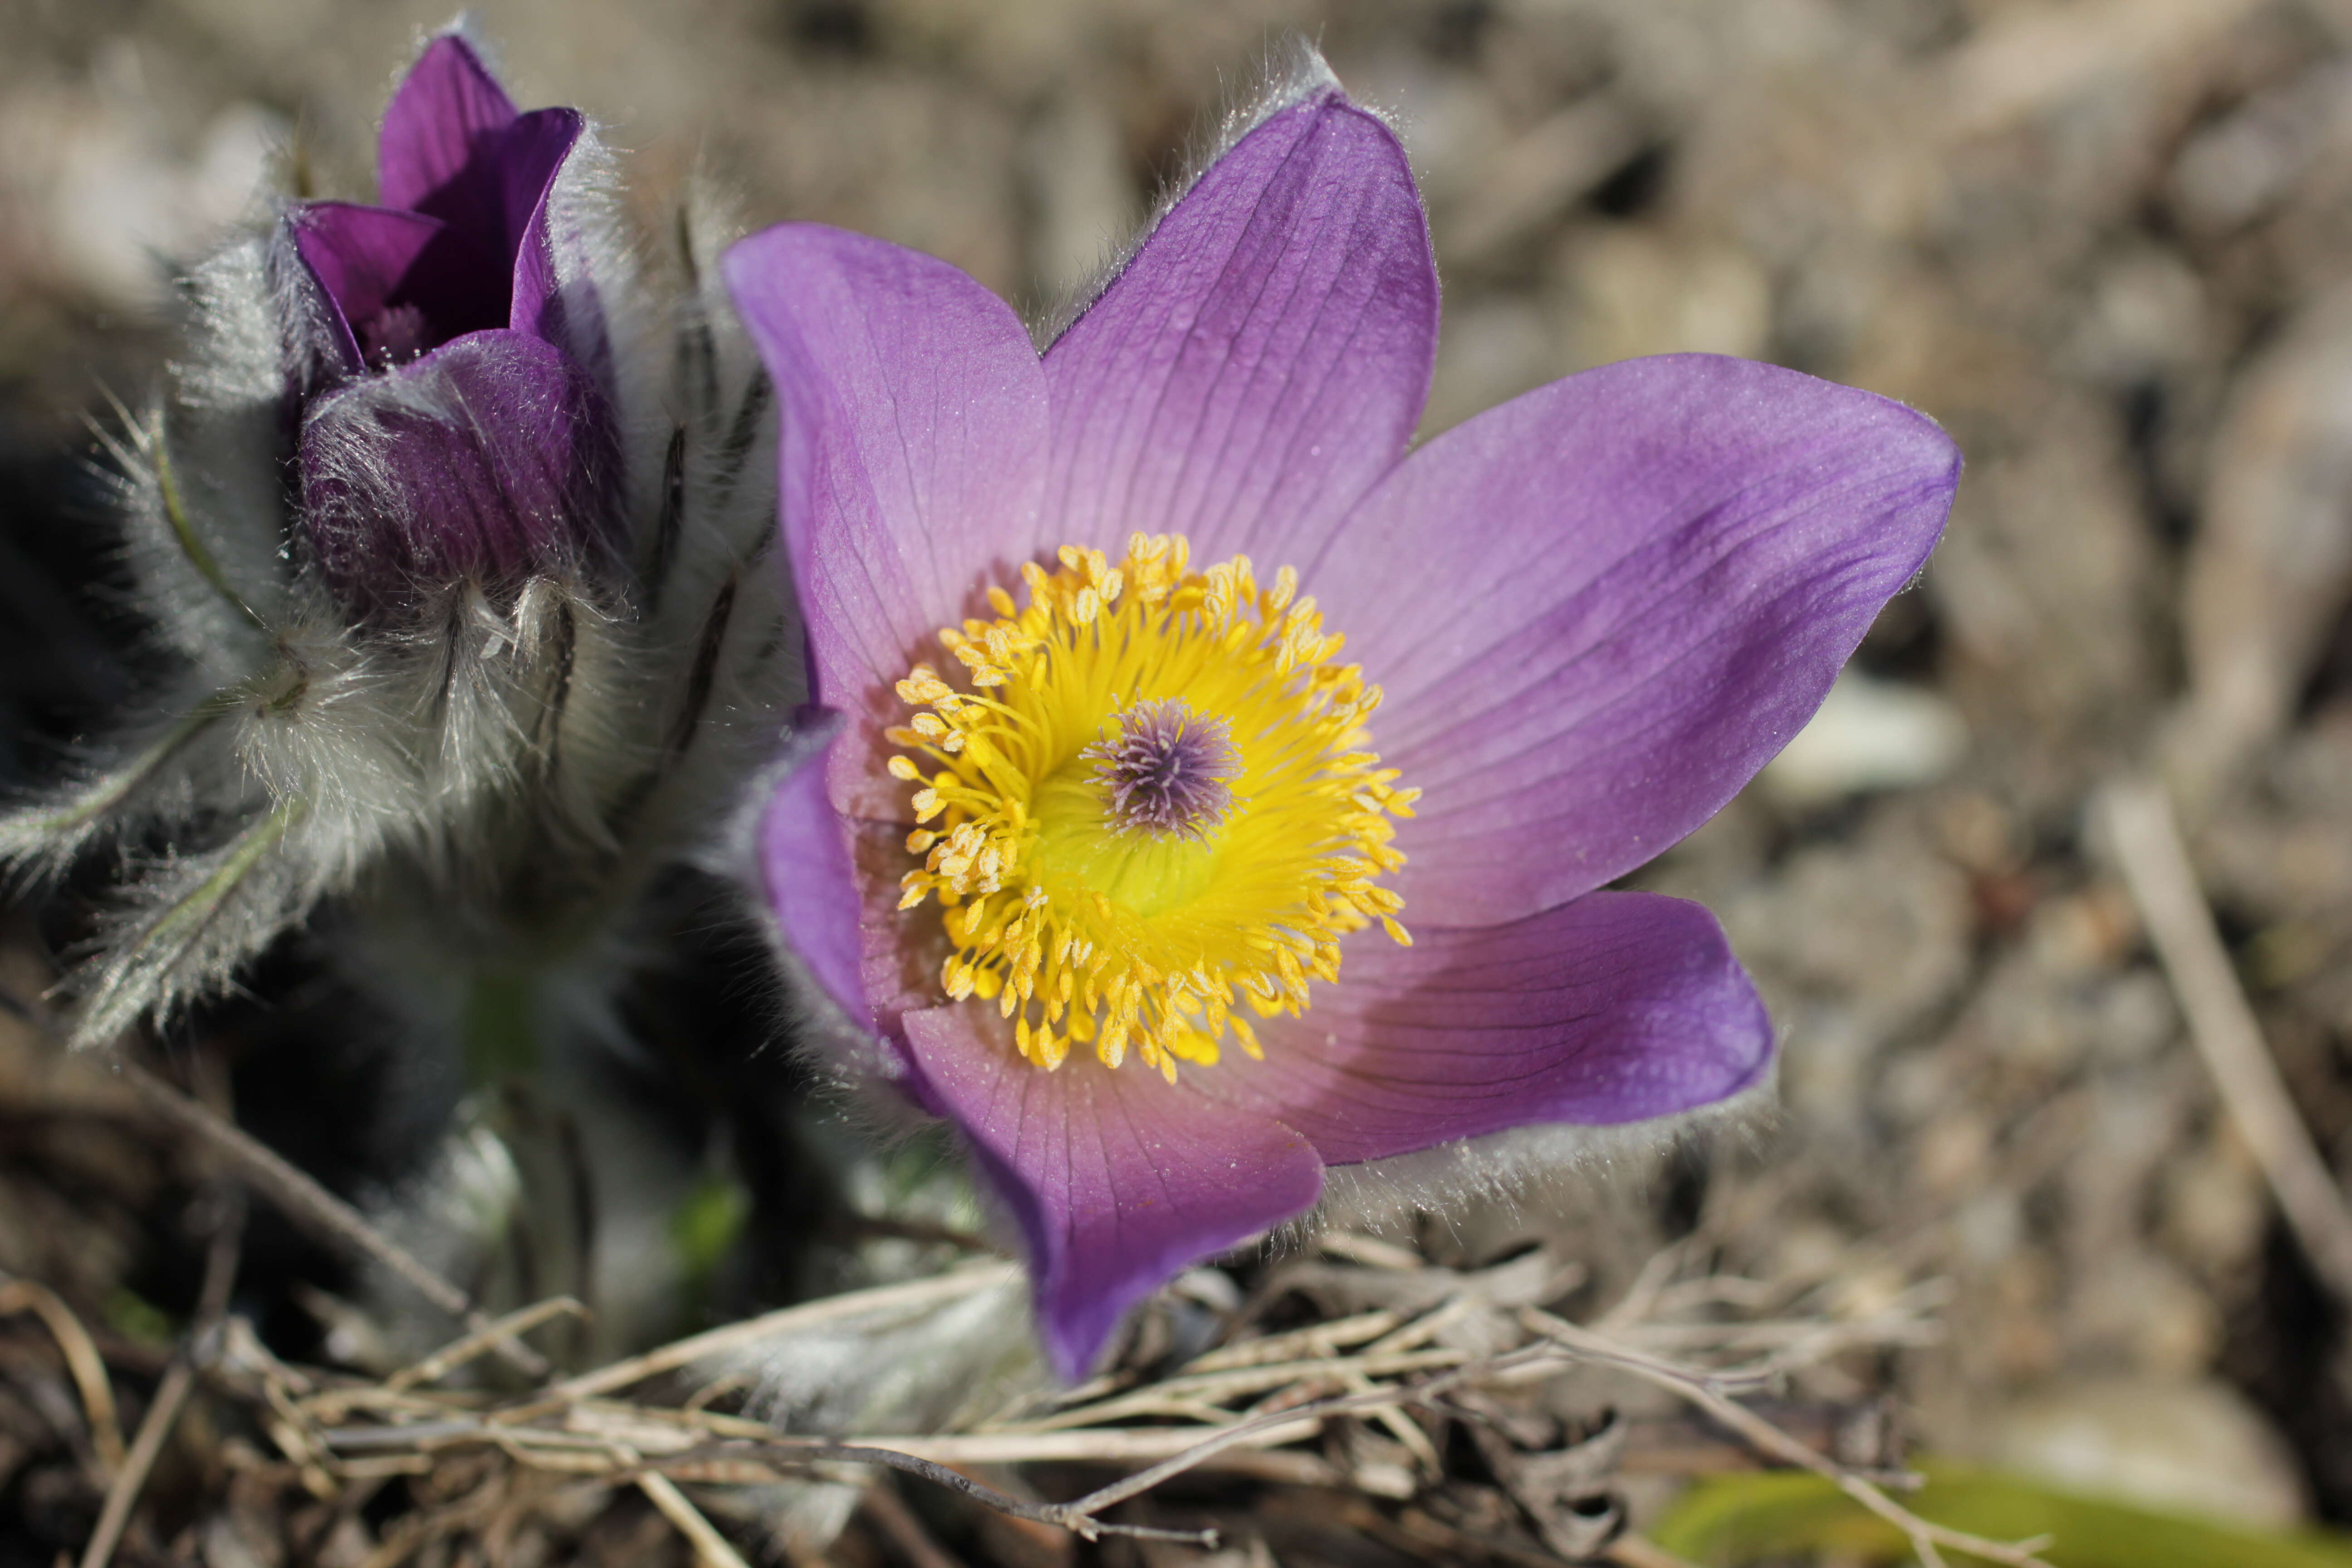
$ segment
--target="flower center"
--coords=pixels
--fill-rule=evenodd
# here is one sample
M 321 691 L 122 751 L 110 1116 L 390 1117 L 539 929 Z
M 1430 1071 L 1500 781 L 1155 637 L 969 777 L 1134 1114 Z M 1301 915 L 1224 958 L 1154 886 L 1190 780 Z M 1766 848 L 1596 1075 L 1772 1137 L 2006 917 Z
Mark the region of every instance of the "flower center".
M 1115 717 L 1119 734 L 1086 748 L 1080 754 L 1097 763 L 1090 781 L 1108 799 L 1110 817 L 1126 832 L 1201 838 L 1223 821 L 1234 805 L 1230 784 L 1241 772 L 1240 759 L 1230 740 L 1230 721 L 1216 716 L 1194 718 L 1181 698 L 1141 700 Z
M 365 362 L 371 370 L 388 370 L 419 358 L 427 347 L 430 329 L 425 314 L 415 304 L 390 305 L 358 324 L 356 329 Z
M 1182 537 L 1135 535 L 1116 569 L 1102 552 L 1063 547 L 1057 572 L 1025 564 L 1026 607 L 998 587 L 986 594 L 994 616 L 940 632 L 972 689 L 961 690 L 920 664 L 896 689 L 917 713 L 887 738 L 915 753 L 892 758 L 890 773 L 916 785 L 909 851 L 925 860 L 903 878 L 902 910 L 938 896 L 950 944 L 941 981 L 950 998 L 994 1000 L 1026 1059 L 1050 1070 L 1081 1042 L 1114 1068 L 1131 1050 L 1173 1082 L 1178 1060 L 1213 1065 L 1228 1035 L 1254 1058 L 1260 1049 L 1242 1006 L 1263 1018 L 1306 1010 L 1311 981 L 1338 979 L 1340 935 L 1378 921 L 1402 943 L 1401 897 L 1374 879 L 1402 866 L 1390 817 L 1409 817 L 1419 790 L 1395 788 L 1396 770 L 1381 768 L 1364 724 L 1381 697 L 1355 667 L 1331 662 L 1340 647 L 1287 566 L 1262 587 L 1245 555 L 1192 573 Z

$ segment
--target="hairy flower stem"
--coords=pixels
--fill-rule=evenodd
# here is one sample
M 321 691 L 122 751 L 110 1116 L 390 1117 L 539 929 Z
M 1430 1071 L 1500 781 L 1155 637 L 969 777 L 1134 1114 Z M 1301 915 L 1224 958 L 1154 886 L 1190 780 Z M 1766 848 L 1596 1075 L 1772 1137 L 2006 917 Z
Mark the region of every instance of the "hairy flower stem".
M 142 451 L 149 458 L 159 499 L 173 537 L 191 565 L 217 594 L 263 636 L 273 636 L 273 628 L 237 591 L 197 531 L 183 498 L 164 427 L 164 415 L 159 407 L 138 437 Z

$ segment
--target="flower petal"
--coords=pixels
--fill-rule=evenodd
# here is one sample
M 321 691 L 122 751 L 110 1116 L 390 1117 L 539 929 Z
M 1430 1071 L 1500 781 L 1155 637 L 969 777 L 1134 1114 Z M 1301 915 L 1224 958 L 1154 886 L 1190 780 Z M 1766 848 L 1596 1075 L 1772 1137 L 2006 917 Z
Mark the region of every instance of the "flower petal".
M 758 830 L 758 851 L 766 898 L 784 943 L 852 1023 L 864 1030 L 875 1028 L 874 1012 L 861 972 L 864 957 L 860 929 L 862 900 L 854 876 L 847 826 L 825 797 L 826 760 L 842 726 L 841 715 L 826 710 L 804 710 L 795 719 L 792 747 L 761 814 Z
M 362 379 L 310 405 L 301 432 L 299 458 L 305 525 L 320 568 L 345 601 L 362 609 L 403 604 L 419 588 L 473 575 L 500 583 L 580 560 L 609 542 L 615 456 L 610 411 L 590 374 L 562 352 L 533 336 L 499 330 L 463 337 L 391 374 Z
M 1202 1094 L 1300 1130 L 1329 1165 L 1380 1159 L 1537 1122 L 1615 1125 L 1675 1114 L 1717 1101 L 1759 1082 L 1769 1061 L 1773 1037 L 1761 1002 L 1712 915 L 1698 904 L 1642 892 L 1600 892 L 1510 925 L 1481 930 L 1419 931 L 1407 950 L 1372 931 L 1350 942 L 1338 984 L 1318 986 L 1305 1016 L 1261 1025 L 1265 1059 L 1254 1062 L 1229 1049 L 1219 1065 L 1185 1074 Z
M 1387 700 L 1372 726 L 1382 755 L 1426 795 L 1397 841 L 1411 861 L 1399 884 L 1413 927 L 1509 921 L 1572 899 L 1626 872 L 1681 838 L 1716 811 L 1802 727 L 1886 599 L 1916 574 L 1939 533 L 1958 477 L 1958 453 L 1930 420 L 1888 400 L 1768 365 L 1690 354 L 1627 362 L 1573 375 L 1473 420 L 1418 450 L 1368 500 L 1302 578 Z
M 503 129 L 519 118 L 517 108 L 468 43 L 456 34 L 444 34 L 428 44 L 390 100 L 379 142 L 379 196 L 385 206 L 418 209 L 467 172 L 482 137 Z
M 974 1022 L 997 1022 L 975 1007 L 943 1007 L 908 1014 L 903 1023 L 929 1101 L 959 1126 L 975 1152 L 977 1166 L 1018 1218 L 1030 1251 L 1040 1325 L 1054 1363 L 1066 1378 L 1085 1376 L 1126 1309 L 1186 1266 L 1238 1244 L 1313 1205 L 1321 1192 L 1322 1164 L 1303 1137 L 1279 1122 L 1212 1101 L 1183 1085 L 1171 1086 L 1136 1062 L 1116 1071 L 1080 1057 L 1048 1073 L 1017 1058 L 1009 1042 L 977 1035 Z
M 335 306 L 356 363 L 366 355 L 361 337 L 387 310 L 409 305 L 421 313 L 419 347 L 429 348 L 465 332 L 508 324 L 509 294 L 506 272 L 460 232 L 436 218 L 412 212 L 335 202 L 317 202 L 301 205 L 294 214 L 294 237 L 299 253 Z
M 1246 548 L 1268 569 L 1313 554 L 1339 518 L 1402 456 L 1425 403 L 1435 348 L 1438 293 L 1425 222 L 1402 151 L 1388 128 L 1328 88 L 1265 121 L 1218 160 L 1171 209 L 1122 271 L 1045 355 L 1055 425 L 1046 511 L 1074 541 L 1115 548 L 1131 531 L 1185 532 L 1202 564 Z
M 1045 390 L 1036 357 L 1016 317 L 1000 300 L 949 264 L 884 242 L 816 225 L 773 227 L 734 247 L 722 262 L 737 307 L 776 381 L 781 406 L 780 508 L 785 542 L 807 621 L 814 700 L 845 711 L 854 725 L 831 770 L 835 805 L 882 820 L 904 815 L 906 790 L 883 773 L 878 730 L 903 714 L 892 688 L 916 660 L 940 661 L 937 629 L 977 609 L 983 580 L 1009 583 L 1037 547 L 1037 501 L 1046 447 Z
M 575 349 L 575 357 L 594 358 L 604 345 L 600 321 L 575 343 L 568 342 L 560 279 L 562 270 L 550 209 L 556 184 L 568 160 L 585 134 L 585 121 L 576 110 L 552 107 L 524 115 L 491 140 L 483 181 L 488 191 L 481 202 L 490 210 L 473 220 L 486 225 L 495 221 L 503 256 L 511 258 L 511 295 L 507 324 Z M 565 236 L 577 250 L 579 236 Z
M 491 268 L 500 305 L 494 316 L 450 329 L 454 332 L 500 324 L 533 332 L 593 361 L 602 345 L 601 323 L 589 323 L 580 343 L 566 340 L 548 208 L 551 192 L 563 164 L 586 134 L 585 119 L 574 109 L 552 108 L 520 113 L 467 43 L 452 33 L 434 39 L 396 91 L 388 109 L 379 148 L 379 194 L 385 207 L 407 208 L 441 219 L 463 235 Z

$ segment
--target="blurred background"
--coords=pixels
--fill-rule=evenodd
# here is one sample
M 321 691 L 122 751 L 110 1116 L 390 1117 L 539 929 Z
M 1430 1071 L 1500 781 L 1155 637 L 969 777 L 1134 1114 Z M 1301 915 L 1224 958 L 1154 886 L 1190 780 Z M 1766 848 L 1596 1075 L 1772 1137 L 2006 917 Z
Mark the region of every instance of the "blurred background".
M 1423 184 L 1445 290 L 1431 432 L 1581 366 L 1677 349 L 1756 356 L 1902 398 L 1944 423 L 1970 464 L 1949 532 L 1919 585 L 1890 606 L 1820 722 L 1719 819 L 1641 879 L 1717 909 L 1784 1030 L 1783 1110 L 1740 1134 L 1634 1171 L 1548 1186 L 1520 1205 L 1620 1286 L 1663 1244 L 1703 1247 L 1720 1270 L 1863 1309 L 1933 1282 L 1937 1333 L 1845 1369 L 1848 1396 L 1885 1396 L 1924 1447 L 2256 1524 L 2352 1521 L 2352 1375 L 2337 1300 L 2281 1226 L 2253 1151 L 2228 1121 L 2090 805 L 2109 780 L 2152 768 L 2168 781 L 2222 936 L 2313 1144 L 2339 1174 L 2352 1169 L 2352 7 L 2338 0 L 489 0 L 474 13 L 521 104 L 577 103 L 604 123 L 650 233 L 698 171 L 733 193 L 746 225 L 817 218 L 938 253 L 1042 315 L 1141 218 L 1192 139 L 1286 36 L 1317 39 L 1351 94 L 1393 115 Z M 168 268 L 250 215 L 266 179 L 368 196 L 374 115 L 438 6 L 409 0 L 0 0 L 0 781 L 22 782 L 127 688 L 110 626 L 86 415 L 142 394 L 164 355 Z M 0 1088 L 0 1268 L 108 1296 L 148 1248 L 136 1215 L 169 1175 L 80 1207 L 6 1185 L 50 1079 L 19 1064 Z M 700 1037 L 711 1059 L 752 1054 L 766 1026 L 750 1001 Z M 37 990 L 47 959 L 30 910 L 12 917 L 11 973 Z M 83 1228 L 58 1263 L 58 1215 Z

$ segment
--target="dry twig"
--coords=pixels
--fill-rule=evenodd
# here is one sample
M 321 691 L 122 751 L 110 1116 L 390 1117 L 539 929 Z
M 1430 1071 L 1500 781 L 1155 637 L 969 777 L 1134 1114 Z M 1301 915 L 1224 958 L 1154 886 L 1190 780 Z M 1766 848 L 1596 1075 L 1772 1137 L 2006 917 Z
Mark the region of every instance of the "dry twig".
M 2262 1167 L 2291 1229 L 2314 1268 L 2344 1303 L 2352 1304 L 2352 1209 L 2287 1093 L 2197 881 L 2169 798 L 2160 785 L 2143 779 L 2111 783 L 2100 801 L 2115 854 L 2189 1024 L 2190 1033 L 2235 1123 Z
M 432 1304 L 479 1332 L 490 1322 L 465 1293 L 444 1279 L 323 1186 L 233 1123 L 135 1063 L 125 1061 L 120 1070 L 147 1108 L 229 1159 L 239 1176 L 320 1240 L 383 1265 Z M 528 1377 L 544 1377 L 551 1369 L 545 1359 L 510 1337 L 495 1342 L 495 1351 Z
M 715 1329 L 553 1385 L 546 1397 L 560 1401 L 585 1399 L 754 1343 L 824 1324 L 887 1312 L 929 1307 L 1016 1281 L 1023 1276 L 1015 1264 L 993 1259 L 963 1266 L 937 1277 L 820 1299 Z
M 1939 1549 L 1949 1548 L 2012 1568 L 2050 1568 L 2037 1554 L 2047 1542 L 2002 1542 L 1947 1529 L 1906 1510 L 1877 1485 L 1821 1454 L 1725 1395 L 1712 1377 L 1629 1349 L 1531 1307 L 1520 1312 L 1525 1326 L 1579 1358 L 1615 1366 L 1684 1398 L 1768 1455 L 1822 1475 L 1865 1508 L 1902 1531 L 1926 1568 L 1946 1568 Z
M 394 1393 L 436 1382 L 495 1347 L 559 1316 L 587 1317 L 585 1305 L 570 1297 L 556 1297 L 527 1306 L 486 1324 L 462 1339 L 384 1378 L 382 1388 Z
M 1643 1308 L 1623 1315 L 1627 1332 L 1649 1330 L 1722 1363 L 1702 1370 L 1586 1330 L 1573 1347 L 1496 1309 L 1470 1280 L 1413 1313 L 1391 1308 L 1216 1348 L 1150 1383 L 1106 1377 L 1046 1403 L 1044 1415 L 1006 1416 L 961 1433 L 829 1439 L 794 1436 L 705 1406 L 631 1403 L 611 1394 L 659 1373 L 762 1342 L 788 1345 L 794 1332 L 939 1303 L 1014 1277 L 1004 1264 L 972 1265 L 948 1276 L 815 1301 L 689 1339 L 577 1377 L 510 1408 L 486 1411 L 425 1390 L 381 1391 L 375 1402 L 341 1396 L 352 1420 L 319 1435 L 319 1445 L 347 1467 L 496 1449 L 521 1467 L 625 1481 L 654 1473 L 677 1483 L 756 1485 L 858 1465 L 887 1468 L 944 1486 L 1011 1518 L 1060 1527 L 1089 1539 L 1112 1534 L 1208 1543 L 1214 1535 L 1108 1522 L 1104 1514 L 1192 1469 L 1249 1464 L 1271 1479 L 1346 1489 L 1346 1475 L 1313 1454 L 1265 1452 L 1320 1436 L 1334 1417 L 1352 1416 L 1394 1426 L 1458 1387 L 1499 1389 L 1552 1376 L 1566 1360 L 1607 1360 L 1681 1391 L 1702 1390 L 1702 1406 L 1770 1458 L 1799 1464 L 1801 1453 L 1912 1536 L 1932 1565 L 1940 1542 L 2024 1568 L 2032 1550 L 1944 1531 L 1894 1504 L 1867 1475 L 1840 1468 L 1726 1396 L 1854 1344 L 1916 1340 L 1938 1288 L 1920 1285 L 1864 1321 L 1811 1323 L 1773 1293 L 1731 1288 L 1666 1295 L 1675 1265 L 1670 1259 L 1646 1274 Z M 1140 1467 L 1069 1503 L 1034 1503 L 1003 1496 L 950 1468 L 1056 1460 Z M 1431 1343 L 1450 1327 L 1481 1311 L 1534 1340 L 1481 1360 Z M 1678 1310 L 1724 1304 L 1780 1317 L 1657 1325 L 1647 1318 L 1672 1300 Z M 1634 1542 L 1619 1561 L 1664 1563 Z M 630 1468 L 615 1469 L 622 1452 L 640 1457 Z M 322 1415 L 334 1394 L 306 1402 Z M 1423 1264 L 1415 1278 L 1447 1272 Z
M 701 1562 L 733 1568 L 740 1560 L 682 1486 L 763 1486 L 792 1479 L 840 1479 L 846 1467 L 881 1468 L 925 1479 L 1010 1518 L 1078 1533 L 1213 1545 L 1216 1532 L 1114 1522 L 1103 1516 L 1186 1471 L 1241 1468 L 1272 1481 L 1347 1489 L 1347 1472 L 1312 1452 L 1268 1452 L 1322 1436 L 1335 1417 L 1358 1417 L 1423 1437 L 1414 1453 L 1432 1477 L 1443 1473 L 1436 1450 L 1403 1414 L 1465 1387 L 1498 1390 L 1551 1376 L 1569 1360 L 1604 1361 L 1675 1389 L 1771 1458 L 1811 1465 L 1911 1533 L 1931 1564 L 1939 1542 L 2024 1568 L 2031 1552 L 1937 1530 L 1726 1395 L 1849 1343 L 1906 1340 L 1933 1293 L 1924 1288 L 1864 1321 L 1811 1327 L 1776 1300 L 1732 1289 L 1671 1298 L 1688 1308 L 1739 1302 L 1779 1318 L 1675 1324 L 1664 1337 L 1723 1364 L 1702 1370 L 1545 1316 L 1505 1313 L 1471 1279 L 1414 1312 L 1392 1308 L 1220 1346 L 1150 1383 L 1108 1378 L 1045 1403 L 1045 1414 L 956 1433 L 839 1438 L 792 1436 L 668 1389 L 659 1396 L 620 1394 L 656 1376 L 756 1347 L 790 1347 L 794 1336 L 949 1303 L 1017 1279 L 1012 1265 L 990 1259 L 934 1278 L 826 1298 L 694 1336 L 497 1405 L 480 1392 L 435 1384 L 485 1348 L 576 1306 L 560 1298 L 478 1329 L 387 1378 L 362 1384 L 279 1363 L 234 1321 L 184 1350 L 125 1471 L 143 1477 L 197 1371 L 224 1393 L 255 1402 L 257 1417 L 312 1495 L 352 1497 L 392 1476 L 434 1477 L 427 1492 L 447 1499 L 386 1531 L 374 1553 L 375 1568 L 394 1568 L 437 1538 L 466 1532 L 498 1541 L 551 1485 L 636 1489 L 691 1543 Z M 1025 1501 L 973 1480 L 958 1467 L 1058 1460 L 1134 1468 L 1132 1471 L 1070 1502 Z M 1480 1359 L 1433 1342 L 1479 1313 L 1526 1342 Z M 1615 1559 L 1626 1568 L 1666 1568 L 1647 1543 L 1626 1542 Z M 1454 1527 L 1409 1508 L 1383 1528 L 1453 1531 Z M 118 1540 L 136 1483 L 121 1486 L 106 1551 Z M 1476 1539 L 1510 1561 L 1537 1561 L 1534 1549 Z M 1660 1305 L 1671 1267 L 1657 1271 L 1647 1299 Z M 1418 1279 L 1448 1272 L 1424 1264 Z
M 916 1568 L 960 1568 L 956 1559 L 941 1548 L 886 1477 L 880 1478 L 864 1492 L 860 1507 L 894 1548 Z
M 121 1468 L 116 1471 L 80 1563 L 80 1568 L 105 1568 L 131 1521 L 131 1511 L 195 1384 L 194 1355 L 216 1330 L 225 1315 L 241 1252 L 244 1214 L 241 1201 L 227 1205 L 209 1245 L 196 1316 L 179 1353 L 167 1368 Z
M 747 1562 L 673 1482 L 658 1472 L 641 1472 L 635 1479 L 636 1486 L 694 1547 L 698 1561 L 708 1568 L 751 1568 Z
M 45 1287 L 27 1279 L 0 1279 L 0 1317 L 26 1311 L 39 1316 L 58 1346 L 83 1404 L 95 1453 L 109 1482 L 121 1470 L 127 1458 L 118 1413 L 104 1363 L 82 1324 L 62 1300 Z

